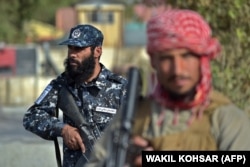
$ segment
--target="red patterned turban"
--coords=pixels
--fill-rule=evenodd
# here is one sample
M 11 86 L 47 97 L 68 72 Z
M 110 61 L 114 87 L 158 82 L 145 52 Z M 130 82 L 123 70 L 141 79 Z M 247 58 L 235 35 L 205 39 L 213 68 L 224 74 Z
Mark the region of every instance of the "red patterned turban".
M 147 25 L 147 50 L 150 56 L 156 51 L 160 51 L 165 49 L 178 48 L 187 48 L 199 55 L 206 55 L 210 58 L 214 58 L 220 51 L 220 44 L 216 39 L 211 37 L 212 33 L 210 28 L 207 22 L 197 13 L 193 11 L 189 10 L 168 10 L 150 19 Z
M 157 101 L 163 105 L 172 108 L 176 110 L 183 109 L 191 109 L 195 106 L 204 104 L 208 104 L 208 95 L 211 88 L 211 79 L 210 60 L 218 55 L 221 49 L 219 41 L 212 37 L 212 33 L 210 28 L 207 22 L 197 13 L 190 10 L 186 10 L 175 9 L 171 10 L 168 10 L 158 15 L 153 17 L 148 21 L 147 28 L 147 51 L 150 56 L 154 56 L 154 52 L 161 51 L 168 49 L 179 48 L 186 48 L 200 56 L 201 56 L 201 78 L 200 82 L 196 87 L 196 95 L 193 101 L 188 103 L 172 101 L 169 97 L 167 92 L 157 83 L 151 95 Z M 203 111 L 198 111 L 201 113 Z

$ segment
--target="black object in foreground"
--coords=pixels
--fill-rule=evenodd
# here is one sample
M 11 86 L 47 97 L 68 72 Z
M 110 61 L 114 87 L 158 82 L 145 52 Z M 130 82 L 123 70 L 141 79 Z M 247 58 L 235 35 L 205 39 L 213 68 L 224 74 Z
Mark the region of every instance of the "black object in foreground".
M 76 167 L 77 167 L 78 164 L 82 164 L 89 161 L 89 157 L 91 153 L 93 150 L 93 146 L 96 140 L 100 137 L 100 133 L 99 130 L 95 124 L 95 126 L 93 125 L 90 126 L 84 119 L 79 110 L 72 95 L 67 89 L 66 87 L 62 86 L 62 87 L 59 93 L 59 101 L 58 106 L 66 116 L 70 118 L 76 125 L 80 132 L 80 134 L 84 142 L 84 143 L 86 150 L 86 151 L 77 163 Z M 93 133 L 95 130 L 95 134 L 98 134 L 98 136 L 93 135 Z
M 140 76 L 141 78 L 140 74 L 139 69 L 135 68 L 136 67 L 131 67 L 128 72 L 128 80 L 127 95 L 125 101 L 125 102 L 122 106 L 121 116 L 120 121 L 120 127 L 114 131 L 112 133 L 112 139 L 109 144 L 108 147 L 108 152 L 109 156 L 105 163 L 105 167 L 123 167 L 126 163 L 127 154 L 128 150 L 128 144 L 130 140 L 130 137 L 132 128 L 132 124 L 136 106 L 137 102 L 139 98 L 141 88 L 140 87 Z

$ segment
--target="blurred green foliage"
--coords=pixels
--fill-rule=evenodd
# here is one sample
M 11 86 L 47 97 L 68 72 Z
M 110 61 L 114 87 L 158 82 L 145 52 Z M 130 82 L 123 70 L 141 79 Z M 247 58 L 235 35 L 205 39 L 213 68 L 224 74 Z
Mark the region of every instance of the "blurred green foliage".
M 213 0 L 168 0 L 165 2 L 172 4 L 174 7 L 191 9 L 197 11 L 206 18 L 213 30 L 213 35 L 219 39 L 223 47 L 222 53 L 219 58 L 212 62 L 213 77 L 214 87 L 221 91 L 232 99 L 237 105 L 246 110 L 250 113 L 250 48 L 250 36 L 249 38 L 250 30 L 250 0 L 232 0 L 234 1 L 220 0 L 215 1 Z
M 11 43 L 21 43 L 25 41 L 24 26 L 25 21 L 28 21 L 32 19 L 36 19 L 40 21 L 44 21 L 47 23 L 51 23 L 53 26 L 55 23 L 55 15 L 56 11 L 59 7 L 68 6 L 69 6 L 80 0 L 54 0 L 56 1 L 47 0 L 0 0 L 0 19 L 1 23 L 0 30 L 0 42 Z

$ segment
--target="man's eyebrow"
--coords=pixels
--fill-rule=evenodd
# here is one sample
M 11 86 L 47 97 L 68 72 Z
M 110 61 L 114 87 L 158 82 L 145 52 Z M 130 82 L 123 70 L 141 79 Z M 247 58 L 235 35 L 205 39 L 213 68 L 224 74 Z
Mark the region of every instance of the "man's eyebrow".
M 184 55 L 190 55 L 188 54 L 195 56 L 196 57 L 200 57 L 199 54 L 195 53 L 191 51 L 188 51 L 188 52 L 181 54 Z
M 77 50 L 82 49 L 86 49 L 88 47 L 82 47 L 69 45 L 68 48 L 77 49 Z

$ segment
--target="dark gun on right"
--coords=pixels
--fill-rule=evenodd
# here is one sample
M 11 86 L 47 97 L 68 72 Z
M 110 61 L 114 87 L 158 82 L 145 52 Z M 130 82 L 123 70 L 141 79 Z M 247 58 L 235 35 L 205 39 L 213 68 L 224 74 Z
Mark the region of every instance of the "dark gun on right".
M 120 122 L 120 126 L 117 130 L 112 132 L 112 141 L 110 141 L 108 151 L 110 156 L 108 158 L 105 164 L 106 167 L 123 167 L 126 163 L 127 154 L 128 150 L 128 144 L 130 141 L 131 134 L 132 130 L 132 124 L 135 111 L 137 102 L 140 96 L 141 89 L 140 85 L 141 87 L 140 81 L 141 81 L 139 69 L 135 67 L 131 67 L 128 72 L 127 76 L 128 80 L 127 95 L 125 101 L 125 102 L 122 106 L 121 117 Z

